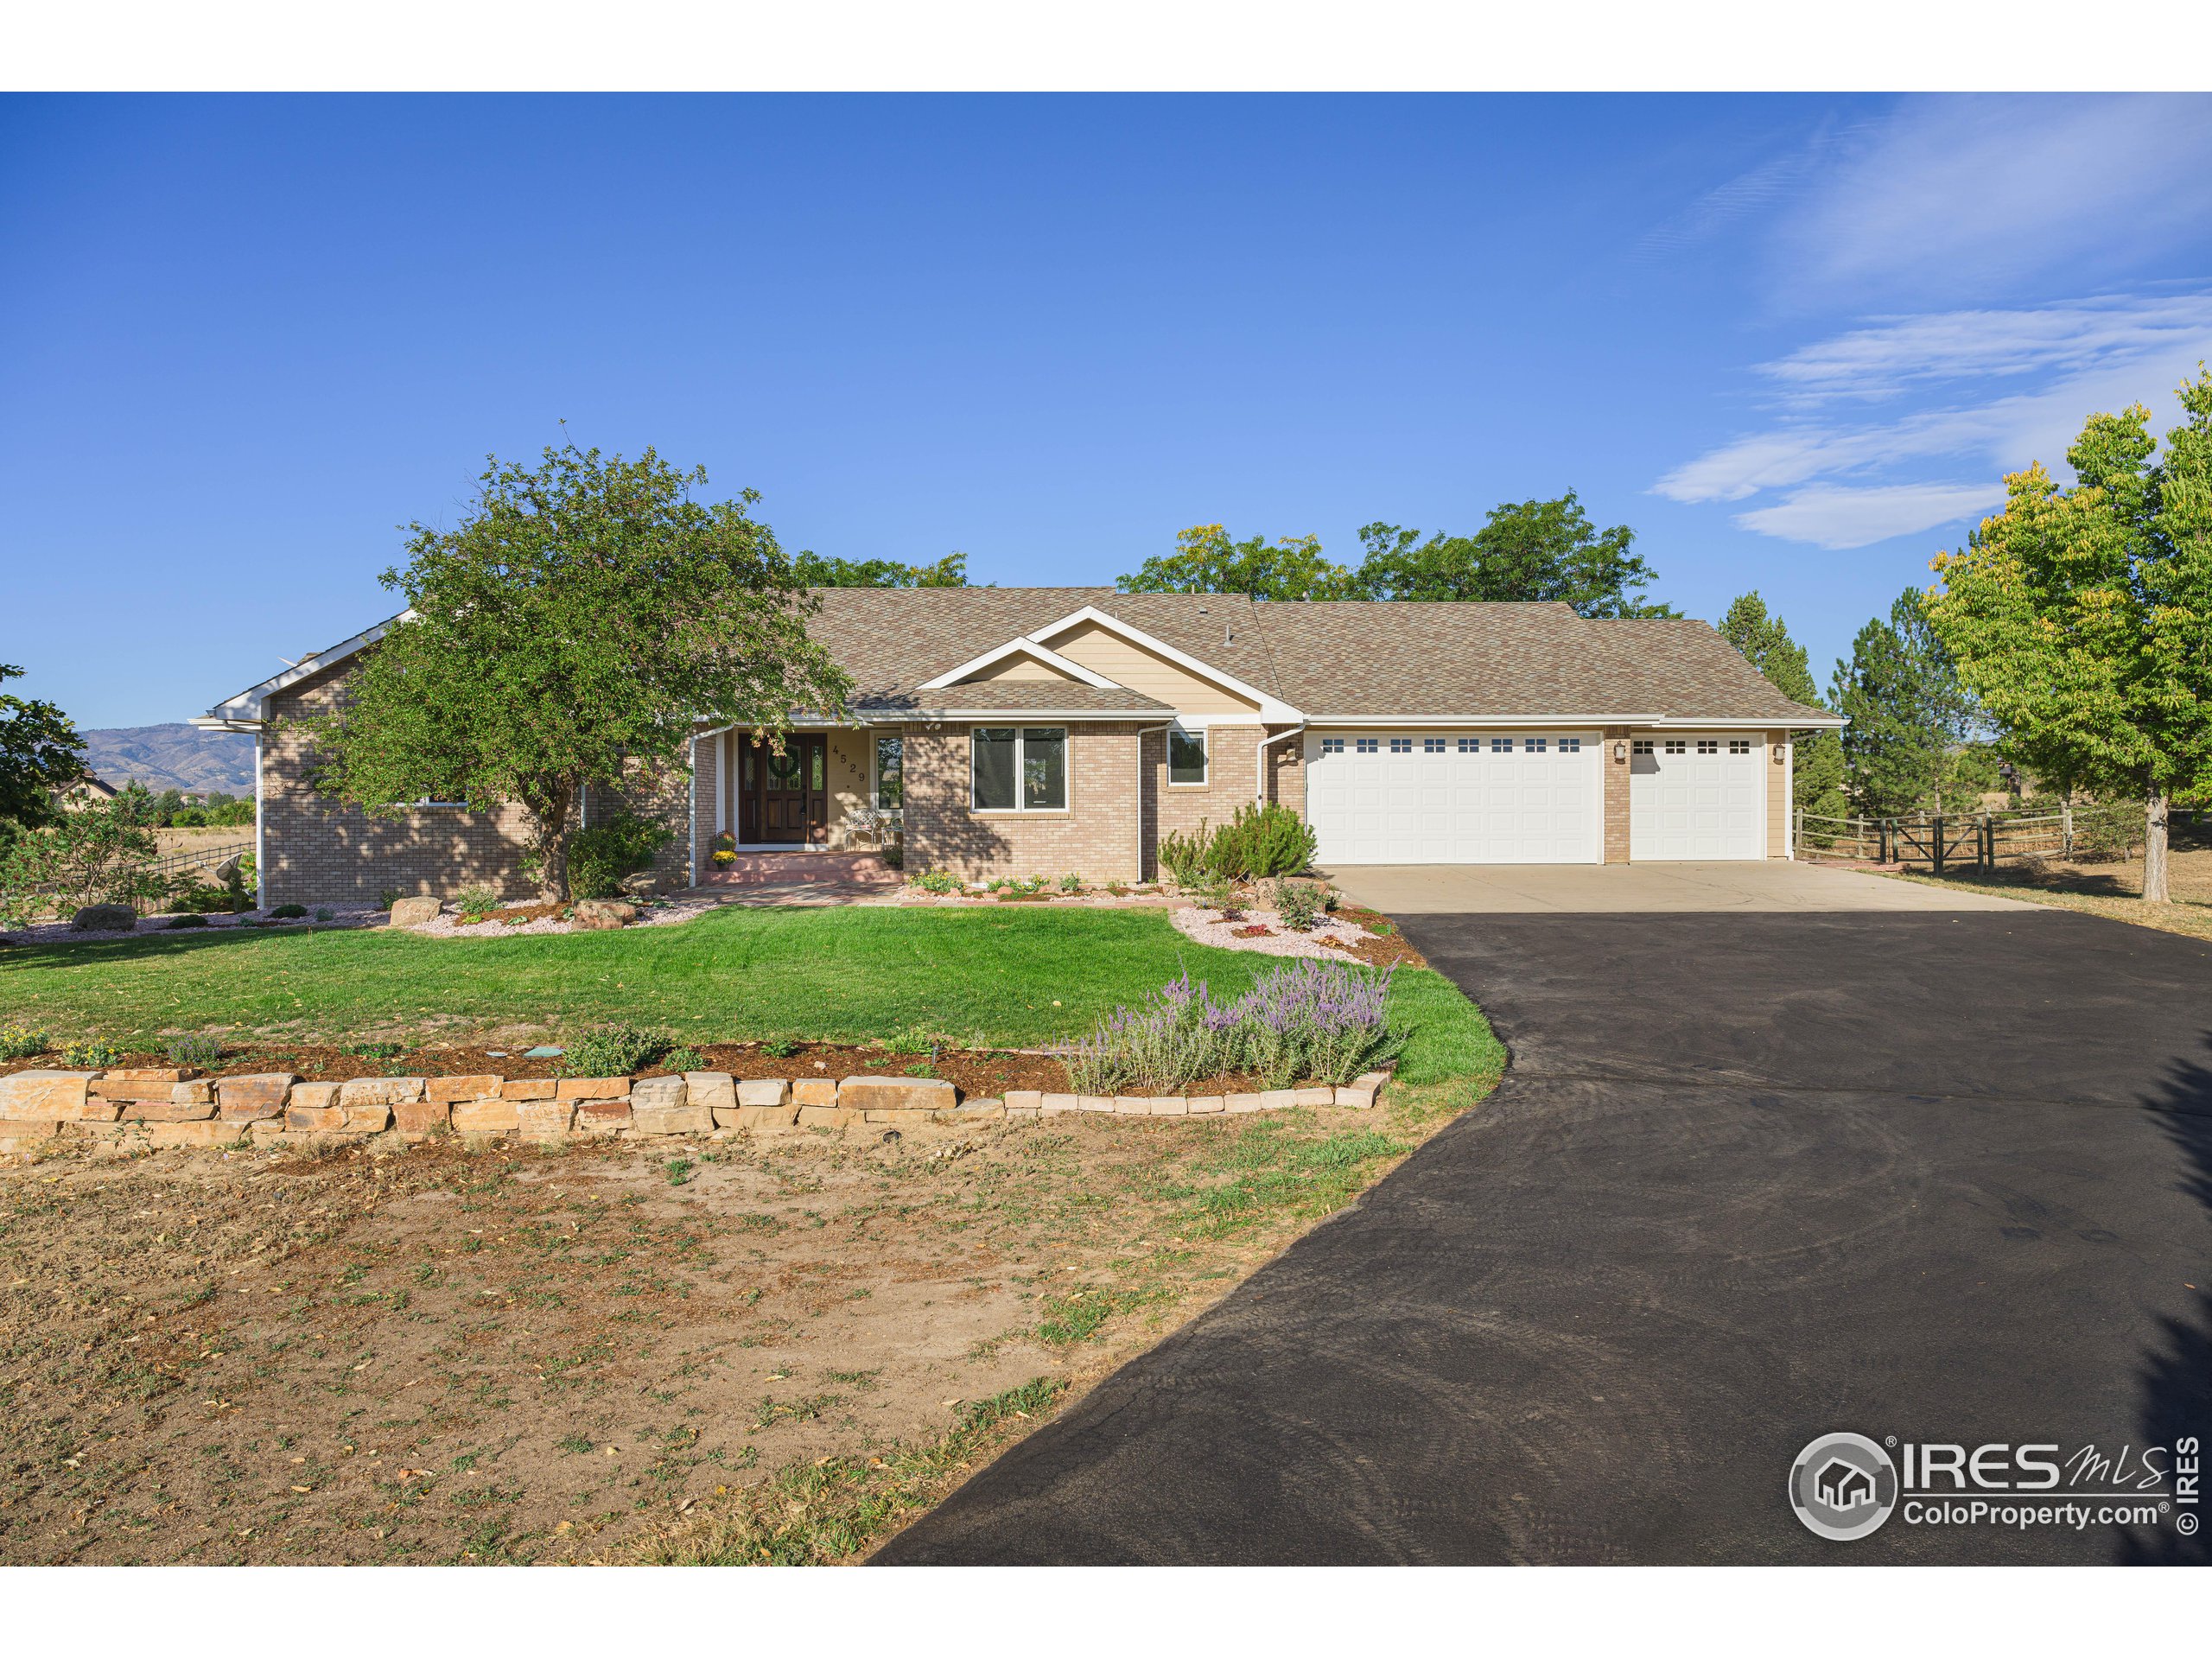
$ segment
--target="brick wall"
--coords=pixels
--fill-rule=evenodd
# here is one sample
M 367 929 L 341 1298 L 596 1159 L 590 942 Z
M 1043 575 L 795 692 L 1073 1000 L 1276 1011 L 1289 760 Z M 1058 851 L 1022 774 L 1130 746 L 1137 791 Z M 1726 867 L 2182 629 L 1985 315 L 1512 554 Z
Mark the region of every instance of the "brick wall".
M 1603 731 L 1600 764 L 1603 770 L 1603 861 L 1609 864 L 1629 862 L 1630 855 L 1630 760 L 1614 757 L 1616 744 L 1625 745 L 1630 734 L 1627 727 L 1607 727 Z
M 1069 810 L 1063 812 L 976 812 L 969 805 L 969 726 L 905 726 L 905 840 L 906 868 L 911 874 L 939 868 L 967 877 L 1077 873 L 1092 879 L 1141 880 L 1138 842 L 1144 817 L 1139 769 L 1139 726 L 1132 722 L 1095 722 L 1068 725 Z
M 1306 809 L 1306 783 L 1304 749 L 1304 734 L 1274 743 L 1267 752 L 1267 770 L 1270 798 L 1304 817 Z M 1285 728 L 1281 730 L 1287 732 L 1295 728 Z
M 1255 799 L 1255 746 L 1263 734 L 1262 728 L 1218 725 L 1209 728 L 1207 781 L 1204 785 L 1174 785 L 1168 782 L 1166 731 L 1146 732 L 1142 737 L 1148 795 L 1145 843 L 1147 878 L 1159 874 L 1155 849 L 1161 835 L 1195 832 L 1202 823 L 1218 827 Z
M 529 817 L 517 806 L 480 813 L 457 807 L 416 807 L 392 815 L 376 814 L 317 795 L 311 784 L 315 766 L 312 743 L 305 732 L 277 724 L 265 733 L 260 747 L 263 877 L 267 904 L 349 905 L 376 903 L 385 893 L 448 898 L 466 886 L 489 885 L 508 896 L 524 897 L 536 890 L 522 867 L 530 840 Z M 683 813 L 684 774 L 679 767 L 659 783 L 597 792 L 591 809 L 595 817 L 616 798 L 640 811 L 663 813 L 676 837 L 656 861 L 656 868 L 680 877 L 686 863 L 688 828 Z M 273 723 L 341 711 L 351 664 L 302 681 L 270 698 L 268 711 Z

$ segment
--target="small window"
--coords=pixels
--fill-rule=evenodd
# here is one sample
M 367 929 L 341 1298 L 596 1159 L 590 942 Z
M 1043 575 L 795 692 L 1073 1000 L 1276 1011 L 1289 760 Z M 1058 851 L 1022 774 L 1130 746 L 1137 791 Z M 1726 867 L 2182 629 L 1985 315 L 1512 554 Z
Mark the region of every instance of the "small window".
M 1065 747 L 1067 735 L 1065 728 L 1026 728 L 1022 736 L 1024 795 L 1023 804 L 1026 810 L 1061 810 L 1066 806 Z
M 1510 753 L 1513 750 L 1513 740 L 1510 738 L 1497 737 L 1491 740 L 1491 751 L 1494 753 Z
M 875 741 L 876 772 L 875 805 L 880 810 L 895 810 L 903 807 L 903 738 L 896 735 L 879 735 Z
M 1681 755 L 1687 753 L 1687 744 L 1685 740 L 1666 740 L 1664 745 L 1663 753 L 1669 755 Z
M 1559 740 L 1560 753 L 1572 754 L 1580 753 L 1581 747 L 1581 741 L 1578 738 L 1568 737 Z
M 1325 737 L 1321 741 L 1321 752 L 1325 754 L 1340 753 L 1344 752 L 1344 740 L 1340 737 Z
M 971 801 L 976 810 L 1057 810 L 1066 807 L 1065 728 L 976 728 L 971 734 Z
M 1749 740 L 1736 739 L 1729 741 L 1728 752 L 1733 755 L 1749 755 L 1751 752 L 1751 746 Z
M 976 810 L 1015 810 L 1016 755 L 1020 736 L 1016 728 L 975 728 L 971 738 L 972 804 Z
M 1356 740 L 1356 752 L 1361 753 L 1374 753 L 1379 751 L 1379 740 L 1373 737 L 1360 737 Z
M 1446 741 L 1440 737 L 1429 737 L 1423 740 L 1423 752 L 1430 753 L 1442 753 L 1446 752 Z
M 1189 730 L 1172 727 L 1167 733 L 1169 782 L 1173 785 L 1203 785 L 1207 782 L 1207 738 L 1205 729 Z
M 1697 753 L 1701 755 L 1711 755 L 1719 753 L 1719 744 L 1718 740 L 1698 740 L 1697 746 Z
M 1539 737 L 1525 740 L 1524 746 L 1525 752 L 1534 753 L 1541 753 L 1547 752 L 1548 740 Z
M 1649 740 L 1633 740 L 1631 743 L 1632 753 L 1637 755 L 1649 755 L 1654 753 L 1653 742 Z
M 1389 740 L 1390 752 L 1394 753 L 1411 753 L 1413 749 L 1413 740 L 1409 737 L 1393 737 Z
M 1480 749 L 1480 740 L 1471 737 L 1460 737 L 1457 742 L 1458 752 L 1463 753 L 1478 753 Z

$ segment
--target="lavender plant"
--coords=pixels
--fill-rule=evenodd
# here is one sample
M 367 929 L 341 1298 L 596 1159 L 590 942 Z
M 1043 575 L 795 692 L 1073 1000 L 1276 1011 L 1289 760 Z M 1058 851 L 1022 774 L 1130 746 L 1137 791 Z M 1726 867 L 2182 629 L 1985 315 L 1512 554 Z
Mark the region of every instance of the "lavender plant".
M 1137 1007 L 1122 1007 L 1065 1056 L 1073 1088 L 1085 1094 L 1110 1094 L 1135 1088 L 1173 1093 L 1198 1078 L 1244 1071 L 1257 1073 L 1268 1088 L 1284 1088 L 1302 1081 L 1340 1084 L 1395 1056 L 1405 1039 L 1387 1023 L 1387 999 L 1392 969 L 1379 974 L 1350 964 L 1301 958 L 1265 973 L 1245 995 L 1226 1003 L 1215 1001 L 1205 982 L 1192 982 L 1186 970 Z

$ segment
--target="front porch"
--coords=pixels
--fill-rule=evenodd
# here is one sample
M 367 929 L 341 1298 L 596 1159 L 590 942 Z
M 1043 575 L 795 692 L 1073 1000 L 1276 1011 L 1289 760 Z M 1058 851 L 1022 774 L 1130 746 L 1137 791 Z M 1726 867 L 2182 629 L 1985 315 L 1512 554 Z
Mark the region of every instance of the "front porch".
M 896 728 L 880 732 L 851 725 L 793 728 L 772 743 L 760 731 L 741 727 L 702 731 L 694 741 L 694 843 L 692 880 L 705 886 L 784 884 L 806 880 L 866 885 L 889 873 L 881 855 L 899 842 L 902 742 Z M 819 855 L 840 859 L 856 855 L 868 861 L 826 864 L 812 868 L 781 861 Z

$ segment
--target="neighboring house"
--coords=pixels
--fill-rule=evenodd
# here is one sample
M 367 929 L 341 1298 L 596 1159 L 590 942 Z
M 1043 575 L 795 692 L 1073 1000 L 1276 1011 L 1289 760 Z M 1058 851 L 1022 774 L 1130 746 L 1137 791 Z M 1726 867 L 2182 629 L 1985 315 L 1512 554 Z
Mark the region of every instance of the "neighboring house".
M 1257 602 L 1241 595 L 1123 594 L 1107 588 L 824 588 L 809 629 L 856 683 L 849 710 L 796 715 L 779 754 L 753 731 L 702 718 L 676 789 L 629 804 L 660 814 L 677 834 L 663 861 L 672 877 L 700 879 L 722 833 L 744 849 L 868 849 L 887 817 L 901 823 L 908 868 L 1140 880 L 1154 874 L 1160 835 L 1226 820 L 1246 802 L 1279 800 L 1314 824 L 1321 865 L 1580 862 L 1788 857 L 1792 731 L 1842 723 L 1784 696 L 1705 623 L 1682 620 L 1589 620 L 1561 603 Z M 236 696 L 194 724 L 257 734 L 264 902 L 318 902 L 518 881 L 516 817 L 426 802 L 392 819 L 315 797 L 305 739 L 270 722 L 338 707 L 352 658 L 380 639 L 387 622 Z
M 58 791 L 55 798 L 65 810 L 77 810 L 116 799 L 121 792 L 118 789 L 95 777 L 87 777 Z

